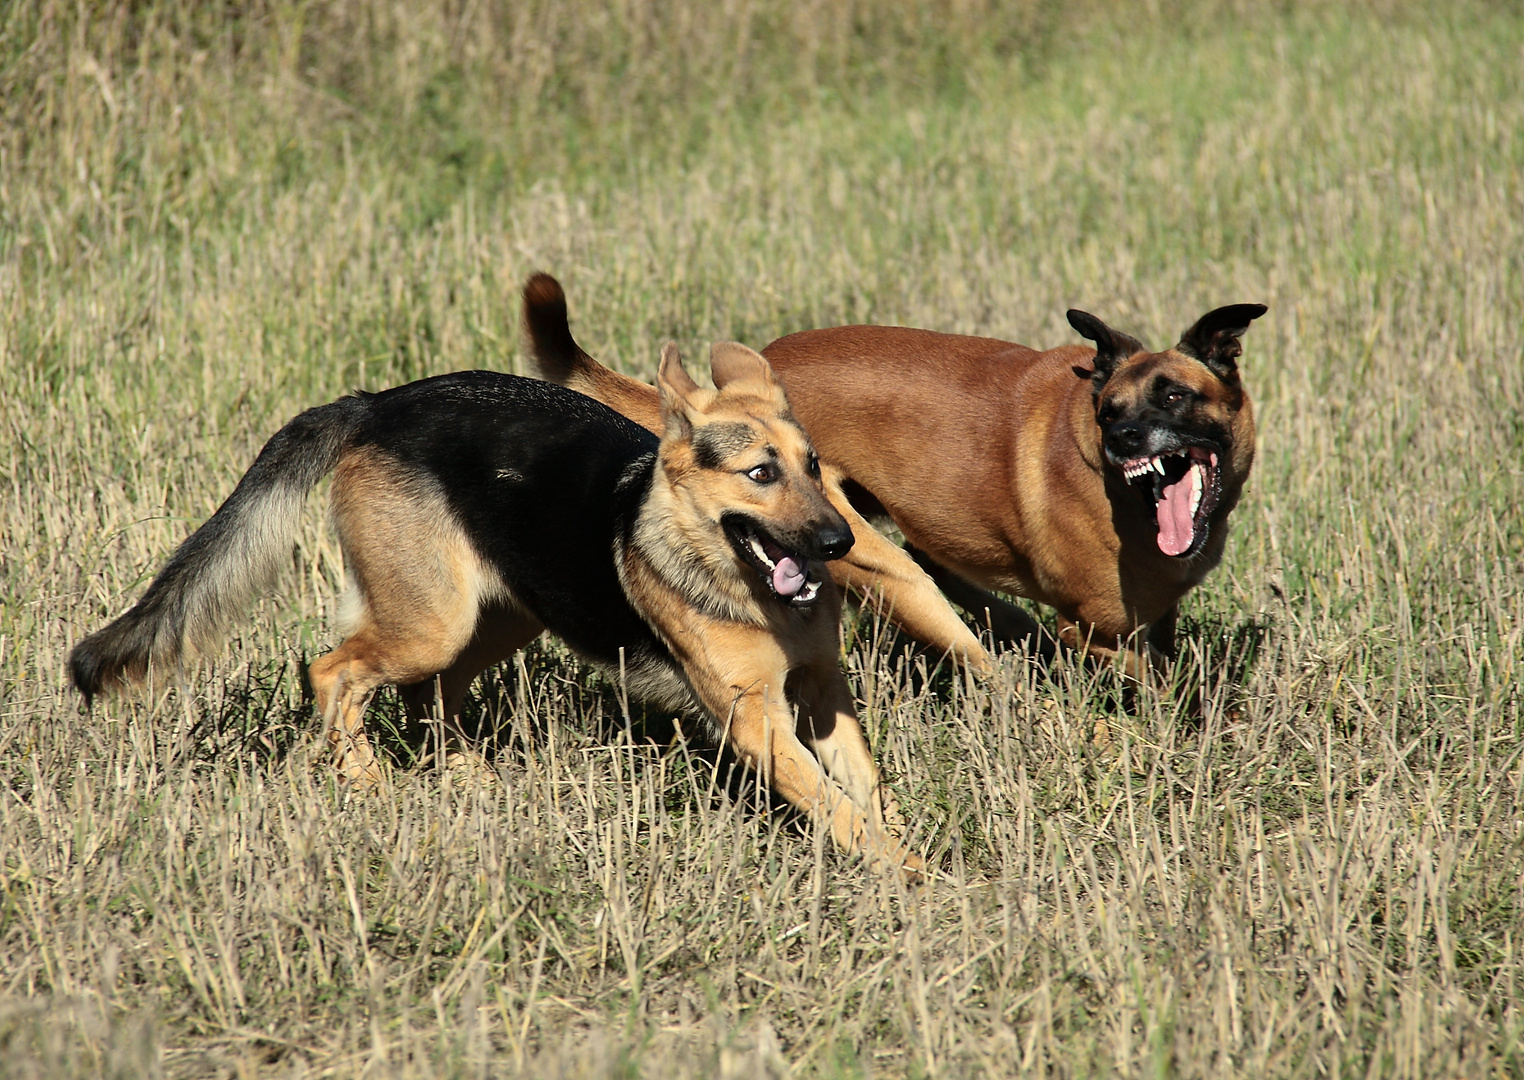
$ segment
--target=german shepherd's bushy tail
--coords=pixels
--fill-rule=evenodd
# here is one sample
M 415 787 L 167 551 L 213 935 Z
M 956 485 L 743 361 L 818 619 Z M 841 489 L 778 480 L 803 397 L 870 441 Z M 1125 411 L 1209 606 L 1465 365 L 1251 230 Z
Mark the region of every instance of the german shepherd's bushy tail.
M 143 679 L 150 666 L 176 668 L 186 656 L 212 648 L 272 580 L 289 555 L 308 491 L 337 464 L 342 447 L 368 414 L 367 395 L 349 397 L 305 411 L 280 429 L 263 447 L 255 461 L 214 515 L 182 543 L 131 610 L 80 642 L 69 654 L 71 679 L 89 704 L 96 694 L 112 685 Z
M 663 426 L 658 397 L 650 386 L 608 368 L 591 357 L 578 346 L 570 331 L 565 293 L 557 280 L 546 273 L 536 273 L 527 281 L 523 294 L 523 314 L 525 329 L 530 339 L 533 367 L 540 378 L 562 385 L 599 401 L 651 431 L 661 435 Z

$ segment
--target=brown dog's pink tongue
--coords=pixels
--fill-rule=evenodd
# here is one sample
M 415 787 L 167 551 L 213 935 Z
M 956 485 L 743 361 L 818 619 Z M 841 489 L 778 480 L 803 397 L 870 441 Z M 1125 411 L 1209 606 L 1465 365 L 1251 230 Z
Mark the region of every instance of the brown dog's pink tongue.
M 1198 470 L 1191 467 L 1179 481 L 1165 486 L 1156 507 L 1158 527 L 1158 545 L 1162 552 L 1171 556 L 1177 556 L 1190 549 L 1194 536 L 1194 522 L 1191 504 Z

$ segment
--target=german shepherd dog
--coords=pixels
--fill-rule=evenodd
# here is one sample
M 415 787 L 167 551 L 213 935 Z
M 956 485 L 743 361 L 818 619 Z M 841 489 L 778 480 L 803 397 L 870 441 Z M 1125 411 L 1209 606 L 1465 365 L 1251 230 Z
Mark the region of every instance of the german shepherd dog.
M 776 340 L 763 351 L 785 387 L 796 414 L 858 510 L 892 518 L 935 581 L 960 605 L 983 616 L 995 635 L 1052 655 L 1052 639 L 1026 612 L 984 591 L 991 589 L 1032 598 L 1057 609 L 1060 642 L 1120 665 L 1132 678 L 1145 679 L 1174 653 L 1178 603 L 1222 558 L 1228 521 L 1253 462 L 1255 435 L 1252 406 L 1238 374 L 1241 336 L 1266 307 L 1241 303 L 1208 312 L 1169 350 L 1153 352 L 1084 311 L 1069 311 L 1070 324 L 1095 347 L 1069 346 L 1040 352 L 1006 341 L 894 327 L 852 326 L 801 332 Z M 542 376 L 590 394 L 647 427 L 657 422 L 655 389 L 602 367 L 572 342 L 560 285 L 540 274 L 525 289 L 525 317 Z M 873 567 L 859 567 L 857 576 L 872 583 L 865 596 L 919 641 L 957 652 L 956 638 L 931 636 L 899 615 L 926 607 L 924 594 L 903 592 L 904 576 L 875 578 Z
M 362 722 L 367 700 L 380 685 L 396 685 L 414 716 L 427 716 L 437 699 L 447 728 L 459 738 L 459 712 L 471 680 L 548 629 L 639 698 L 701 722 L 846 851 L 916 872 L 921 861 L 900 843 L 901 820 L 866 744 L 838 658 L 841 595 L 820 567 L 850 549 L 854 534 L 823 496 L 816 455 L 765 359 L 741 345 L 721 342 L 711 351 L 715 391 L 696 386 L 671 344 L 664 348 L 658 378 L 661 439 L 583 395 L 536 380 L 480 370 L 437 376 L 376 394 L 359 393 L 300 414 L 271 438 L 224 505 L 178 549 L 132 609 L 75 646 L 69 659 L 73 681 L 86 698 L 210 647 L 270 579 L 287 554 L 307 491 L 332 470 L 332 509 L 349 577 L 343 643 L 311 664 L 309 674 L 341 777 L 359 784 L 375 783 L 381 774 Z

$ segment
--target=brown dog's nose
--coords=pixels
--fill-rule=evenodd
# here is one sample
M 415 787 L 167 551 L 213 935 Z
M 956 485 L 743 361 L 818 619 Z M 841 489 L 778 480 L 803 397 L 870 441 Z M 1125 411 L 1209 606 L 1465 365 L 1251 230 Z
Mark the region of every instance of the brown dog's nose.
M 1107 449 L 1116 457 L 1126 457 L 1137 456 L 1143 448 L 1146 438 L 1146 432 L 1142 424 L 1134 422 L 1121 422 L 1112 425 L 1105 434 L 1104 439 Z

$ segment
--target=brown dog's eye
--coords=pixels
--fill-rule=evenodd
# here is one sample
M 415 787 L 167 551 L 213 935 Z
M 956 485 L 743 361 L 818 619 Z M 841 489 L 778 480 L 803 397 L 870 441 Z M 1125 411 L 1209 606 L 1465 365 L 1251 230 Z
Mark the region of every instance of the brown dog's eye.
M 810 475 L 816 479 L 820 479 L 820 464 L 818 456 L 812 452 L 808 459 L 807 468 Z
M 1164 404 L 1166 407 L 1173 406 L 1184 400 L 1185 396 L 1183 391 L 1176 389 L 1172 389 L 1167 391 L 1164 397 Z
M 771 484 L 776 478 L 776 473 L 771 465 L 763 464 L 750 469 L 747 473 L 748 478 L 759 484 Z

